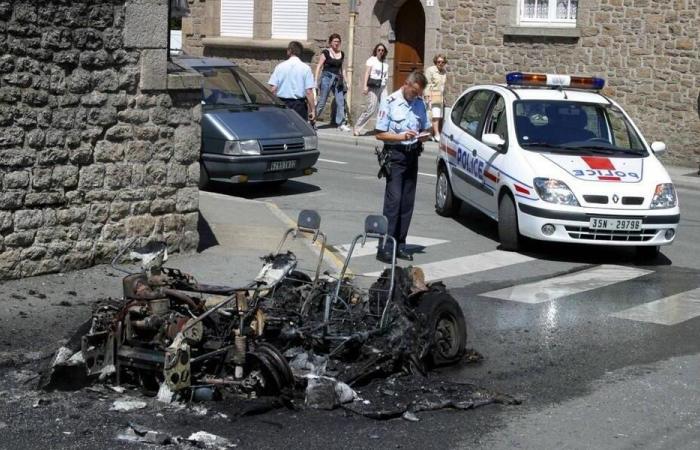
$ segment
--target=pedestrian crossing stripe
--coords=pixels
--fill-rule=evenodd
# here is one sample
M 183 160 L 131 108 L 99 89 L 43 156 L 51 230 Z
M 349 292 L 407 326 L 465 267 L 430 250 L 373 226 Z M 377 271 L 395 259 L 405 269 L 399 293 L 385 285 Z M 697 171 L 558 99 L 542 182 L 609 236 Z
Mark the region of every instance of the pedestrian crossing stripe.
M 424 272 L 426 281 L 432 281 L 495 269 L 534 260 L 533 258 L 514 252 L 507 252 L 499 250 L 494 251 L 425 264 L 418 265 Z M 379 276 L 382 272 L 371 272 L 363 275 L 374 277 Z
M 480 294 L 486 297 L 531 304 L 536 304 L 555 300 L 567 296 L 580 293 L 636 278 L 652 273 L 652 271 L 637 268 L 614 265 L 602 265 L 571 274 L 555 277 Z
M 427 247 L 450 242 L 446 240 L 429 238 L 417 236 L 407 236 L 407 246 L 414 246 Z M 363 246 L 358 242 L 353 251 L 353 258 L 362 256 L 375 255 L 377 252 L 378 240 L 371 239 Z M 351 244 L 344 244 L 335 247 L 340 255 L 345 258 L 349 250 Z
M 611 314 L 612 317 L 630 320 L 654 323 L 664 325 L 675 325 L 684 322 L 700 315 L 700 288 L 688 291 L 643 304 L 621 311 Z

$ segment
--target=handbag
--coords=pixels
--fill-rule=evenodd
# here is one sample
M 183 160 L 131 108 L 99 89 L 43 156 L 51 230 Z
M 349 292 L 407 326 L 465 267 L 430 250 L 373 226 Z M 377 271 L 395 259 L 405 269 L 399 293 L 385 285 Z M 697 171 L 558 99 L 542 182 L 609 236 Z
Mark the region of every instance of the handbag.
M 381 74 L 379 79 L 377 79 L 369 77 L 366 84 L 368 88 L 377 88 L 382 86 L 383 73 L 383 69 L 384 63 L 381 63 Z
M 367 87 L 370 88 L 374 88 L 381 87 L 382 81 L 381 79 L 368 78 L 367 83 Z

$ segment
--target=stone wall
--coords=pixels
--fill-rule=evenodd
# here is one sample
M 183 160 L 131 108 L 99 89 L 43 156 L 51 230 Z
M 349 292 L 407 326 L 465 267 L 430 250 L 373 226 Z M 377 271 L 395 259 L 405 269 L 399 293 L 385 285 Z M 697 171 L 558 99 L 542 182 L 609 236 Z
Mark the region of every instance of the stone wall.
M 0 156 L 0 278 L 14 278 L 76 269 L 108 261 L 124 243 L 134 237 L 166 240 L 171 250 L 190 251 L 198 245 L 197 223 L 198 219 L 199 93 L 192 83 L 177 90 L 167 90 L 166 53 L 167 0 L 116 0 L 96 2 L 89 0 L 55 0 L 41 1 L 0 1 Z M 149 42 L 133 42 L 145 29 L 153 36 Z
M 493 82 L 503 83 L 508 71 L 527 71 L 595 75 L 607 79 L 605 93 L 620 103 L 633 118 L 647 139 L 665 141 L 670 149 L 666 161 L 689 166 L 696 165 L 700 159 L 700 121 L 698 117 L 697 102 L 700 85 L 700 2 L 695 0 L 579 0 L 577 28 L 581 37 L 522 35 L 504 35 L 513 16 L 516 0 L 440 0 L 442 38 L 438 44 L 449 58 L 448 97 L 453 100 L 458 93 L 474 83 Z

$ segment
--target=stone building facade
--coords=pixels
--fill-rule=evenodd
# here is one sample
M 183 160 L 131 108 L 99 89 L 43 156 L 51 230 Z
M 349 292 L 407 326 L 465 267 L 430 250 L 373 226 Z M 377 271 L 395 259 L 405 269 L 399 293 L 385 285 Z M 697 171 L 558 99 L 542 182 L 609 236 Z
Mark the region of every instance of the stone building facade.
M 677 164 L 696 165 L 700 160 L 700 122 L 697 107 L 700 84 L 700 0 L 568 0 L 576 6 L 574 21 L 566 24 L 533 24 L 520 19 L 527 0 L 308 0 L 308 38 L 306 44 L 314 52 L 306 57 L 312 64 L 330 32 L 337 32 L 345 38 L 349 35 L 350 9 L 352 4 L 356 7 L 353 43 L 353 110 L 358 111 L 363 99 L 359 92 L 365 60 L 378 41 L 389 46 L 390 87 L 396 87 L 397 53 L 408 44 L 413 47 L 420 60 L 415 66 L 431 65 L 434 54 L 445 53 L 448 59 L 447 102 L 453 101 L 458 94 L 474 83 L 493 82 L 503 83 L 508 71 L 525 71 L 593 75 L 605 78 L 607 83 L 606 93 L 620 102 L 635 119 L 647 139 L 665 141 L 669 149 L 666 160 Z M 193 15 L 183 23 L 185 51 L 195 54 L 215 55 L 233 58 L 264 81 L 276 63 L 283 59 L 286 41 L 270 39 L 270 11 L 273 0 L 255 0 L 254 36 L 250 39 L 220 38 L 221 0 L 189 0 Z M 418 30 L 417 43 L 412 41 L 411 30 Z M 350 48 L 347 38 L 343 44 L 346 51 Z
M 90 0 L 0 1 L 0 216 L 0 280 L 76 269 L 107 261 L 133 236 L 146 240 L 165 239 L 171 250 L 189 251 L 197 248 L 199 154 L 200 80 L 191 74 L 167 74 L 167 0 Z

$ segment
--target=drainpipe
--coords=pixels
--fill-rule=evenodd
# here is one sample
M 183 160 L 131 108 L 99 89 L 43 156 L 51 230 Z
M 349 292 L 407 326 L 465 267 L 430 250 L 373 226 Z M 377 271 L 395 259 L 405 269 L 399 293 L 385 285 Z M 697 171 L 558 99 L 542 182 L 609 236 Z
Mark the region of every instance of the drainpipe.
M 352 103 L 353 77 L 353 65 L 354 43 L 354 34 L 355 22 L 357 14 L 357 0 L 349 0 L 349 19 L 348 40 L 349 44 L 348 49 L 347 74 L 348 82 L 346 83 L 347 87 L 347 91 L 346 98 L 348 107 L 351 111 Z M 348 111 L 348 115 L 350 115 L 350 111 Z

